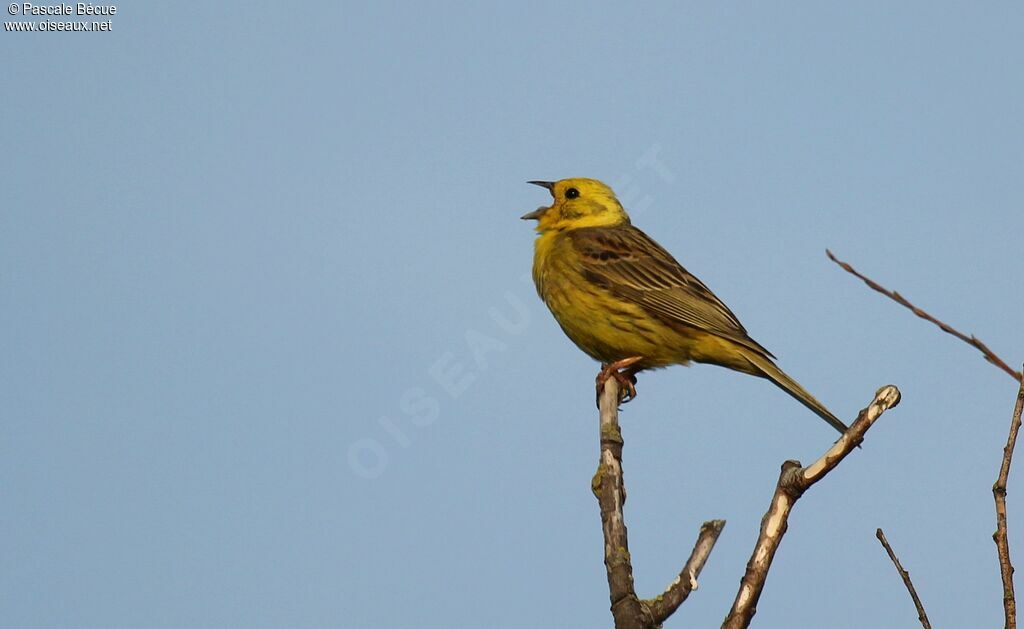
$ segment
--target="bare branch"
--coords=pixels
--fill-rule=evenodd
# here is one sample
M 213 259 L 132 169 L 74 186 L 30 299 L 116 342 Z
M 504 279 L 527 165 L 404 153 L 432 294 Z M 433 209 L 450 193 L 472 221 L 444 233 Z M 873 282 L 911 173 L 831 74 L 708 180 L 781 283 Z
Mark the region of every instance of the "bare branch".
M 622 468 L 623 441 L 618 420 L 619 385 L 615 378 L 607 378 L 599 398 L 601 451 L 600 462 L 592 481 L 592 488 L 600 507 L 605 549 L 605 562 L 610 594 L 611 609 L 616 629 L 654 629 L 672 614 L 697 586 L 697 579 L 725 524 L 725 520 L 715 520 L 704 523 L 690 557 L 677 579 L 656 599 L 642 601 L 636 596 L 623 509 L 626 496 Z
M 1006 629 L 1016 628 L 1016 610 L 1013 579 L 1014 569 L 1010 559 L 1007 533 L 1006 506 L 1007 482 L 1017 435 L 1021 426 L 1021 417 L 1024 406 L 1024 381 L 1022 381 L 1013 413 L 1007 442 L 1004 447 L 1001 467 L 997 480 L 992 487 L 996 507 L 997 529 L 993 536 L 997 549 L 1003 588 L 1003 599 Z
M 679 575 L 658 598 L 643 602 L 649 606 L 656 623 L 660 624 L 672 614 L 686 599 L 692 590 L 698 589 L 697 578 L 700 574 L 712 550 L 726 523 L 725 520 L 712 520 L 703 523 L 696 543 L 690 556 Z
M 924 608 L 913 584 L 910 578 L 909 572 L 905 570 L 889 544 L 881 528 L 876 529 L 876 536 L 892 561 L 910 594 L 917 610 L 919 619 L 924 629 L 932 629 Z
M 1009 555 L 1006 520 L 1006 499 L 1008 475 L 1017 436 L 1021 423 L 1022 400 L 1024 402 L 1024 372 L 1011 369 L 1006 363 L 975 336 L 967 336 L 914 305 L 897 292 L 889 290 L 855 270 L 851 265 L 836 258 L 832 252 L 826 249 L 827 256 L 846 271 L 865 282 L 869 287 L 909 309 L 917 316 L 933 323 L 945 332 L 954 336 L 981 351 L 985 359 L 1021 383 L 1008 437 L 998 478 L 992 488 L 996 505 L 997 529 L 993 536 L 997 549 L 1003 586 L 1003 595 L 1005 618 L 1005 628 L 1010 629 L 1016 627 L 1016 611 L 1014 590 L 1012 577 L 1014 570 Z M 905 580 L 915 600 L 915 605 L 919 603 L 907 576 Z M 922 608 L 917 605 L 923 622 L 928 623 Z M 880 539 L 885 546 L 884 538 L 879 530 Z M 895 560 L 890 549 L 890 556 Z
M 605 546 L 605 562 L 610 594 L 611 608 L 617 629 L 639 629 L 655 626 L 648 608 L 642 605 L 635 592 L 623 509 L 625 494 L 621 462 L 623 444 L 618 419 L 619 385 L 614 378 L 609 378 L 606 382 L 599 401 L 600 417 L 600 462 L 592 482 L 592 488 L 599 502 Z
M 887 385 L 878 391 L 869 406 L 860 412 L 857 419 L 832 447 L 810 466 L 802 467 L 799 461 L 790 460 L 783 463 L 776 489 L 768 510 L 762 518 L 760 533 L 733 605 L 722 626 L 729 629 L 747 628 L 756 611 L 756 606 L 763 589 L 774 556 L 788 527 L 788 519 L 793 506 L 806 490 L 825 476 L 862 442 L 866 432 L 885 411 L 897 405 L 900 399 L 900 392 L 895 386 Z
M 1021 373 L 1012 369 L 998 356 L 993 352 L 979 339 L 972 335 L 967 336 L 914 305 L 897 292 L 889 290 L 855 270 L 851 265 L 836 258 L 830 250 L 826 249 L 826 253 L 828 257 L 846 271 L 865 282 L 869 287 L 911 310 L 915 315 L 936 325 L 945 332 L 956 337 L 981 351 L 987 361 L 996 366 L 1018 381 L 1024 380 Z

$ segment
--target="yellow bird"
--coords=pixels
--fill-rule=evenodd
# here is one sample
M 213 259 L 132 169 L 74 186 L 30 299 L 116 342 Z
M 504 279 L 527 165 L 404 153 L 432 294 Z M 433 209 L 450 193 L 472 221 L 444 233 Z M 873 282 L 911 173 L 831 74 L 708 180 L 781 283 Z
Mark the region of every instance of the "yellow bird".
M 635 398 L 635 374 L 642 370 L 698 361 L 769 379 L 843 434 L 847 426 L 773 362 L 774 355 L 752 339 L 728 307 L 648 235 L 631 225 L 630 218 L 610 188 L 596 179 L 574 178 L 554 182 L 530 181 L 549 190 L 554 203 L 524 215 L 522 219 L 537 220 L 533 277 L 539 294 L 567 336 L 583 351 L 603 364 L 597 382 L 599 394 L 606 378 L 613 377 L 624 386 L 625 402 Z

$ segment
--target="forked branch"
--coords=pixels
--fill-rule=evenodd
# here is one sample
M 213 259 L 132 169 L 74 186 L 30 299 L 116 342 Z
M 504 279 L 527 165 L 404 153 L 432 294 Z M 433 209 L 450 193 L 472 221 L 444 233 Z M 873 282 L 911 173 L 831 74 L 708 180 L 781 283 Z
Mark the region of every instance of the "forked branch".
M 626 496 L 623 480 L 622 463 L 623 440 L 618 420 L 619 385 L 615 378 L 607 378 L 599 400 L 601 453 L 599 466 L 592 480 L 592 489 L 599 502 L 605 550 L 604 555 L 610 594 L 611 607 L 616 629 L 653 629 L 660 626 L 680 605 L 697 586 L 697 579 L 725 524 L 725 520 L 714 520 L 704 523 L 689 559 L 678 576 L 661 595 L 654 599 L 640 601 L 635 591 L 623 508 Z
M 1016 628 L 1016 611 L 1014 590 L 1012 577 L 1014 571 L 1009 554 L 1006 520 L 1006 499 L 1008 475 L 1016 439 L 1021 423 L 1021 407 L 1024 394 L 1024 376 L 1022 372 L 1011 369 L 1006 362 L 993 352 L 979 339 L 973 335 L 967 336 L 914 305 L 897 292 L 889 290 L 855 270 L 851 265 L 836 258 L 830 250 L 826 250 L 827 256 L 846 271 L 865 282 L 869 287 L 909 309 L 917 316 L 933 323 L 945 332 L 954 336 L 981 351 L 985 359 L 1021 383 L 1006 445 L 1004 446 L 1002 462 L 999 475 L 993 487 L 993 493 L 995 498 L 997 519 L 997 529 L 993 536 L 997 549 L 1003 586 L 1003 598 L 1005 621 L 1005 628 L 1010 629 Z
M 756 606 L 763 589 L 775 554 L 788 527 L 788 519 L 793 506 L 806 490 L 823 478 L 862 442 L 866 432 L 886 410 L 897 405 L 900 399 L 900 391 L 894 386 L 888 385 L 879 389 L 870 405 L 860 412 L 857 419 L 836 443 L 816 461 L 807 467 L 802 467 L 800 462 L 792 460 L 783 463 L 777 485 L 768 510 L 762 518 L 760 533 L 753 552 L 749 560 L 732 608 L 722 624 L 723 628 L 736 629 L 747 627 L 756 612 Z

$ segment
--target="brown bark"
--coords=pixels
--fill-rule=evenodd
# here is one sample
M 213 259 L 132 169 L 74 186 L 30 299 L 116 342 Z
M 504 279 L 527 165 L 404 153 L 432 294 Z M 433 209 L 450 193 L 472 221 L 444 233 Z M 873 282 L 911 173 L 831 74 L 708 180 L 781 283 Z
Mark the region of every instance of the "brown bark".
M 1003 590 L 1003 602 L 1006 629 L 1016 629 L 1016 610 L 1013 577 L 1014 569 L 1010 559 L 1007 532 L 1006 501 L 1008 477 L 1017 435 L 1021 425 L 1022 408 L 1024 408 L 1024 381 L 1022 381 L 1018 393 L 1007 442 L 1004 447 L 1002 462 L 997 480 L 993 486 L 993 493 L 996 505 L 997 531 L 992 535 L 997 547 Z
M 931 629 L 931 626 L 922 603 L 913 584 L 908 571 L 904 569 L 901 563 L 895 554 L 884 534 L 880 527 L 876 531 L 876 536 L 886 551 L 890 559 L 896 568 L 910 595 L 918 613 L 919 621 L 921 622 L 923 629 Z
M 832 447 L 816 461 L 807 467 L 802 467 L 800 462 L 792 460 L 783 463 L 777 485 L 768 510 L 762 518 L 760 533 L 753 552 L 749 560 L 732 608 L 722 624 L 723 628 L 734 629 L 747 627 L 756 612 L 756 605 L 763 590 L 772 561 L 788 526 L 788 519 L 793 506 L 806 490 L 823 478 L 863 441 L 864 434 L 886 410 L 898 404 L 901 395 L 895 386 L 889 385 L 879 389 L 870 405 L 861 411 L 857 419 Z
M 662 624 L 697 587 L 697 579 L 725 524 L 724 520 L 715 520 L 704 523 L 690 557 L 679 575 L 658 598 L 640 601 L 635 591 L 623 508 L 626 496 L 622 467 L 623 440 L 618 420 L 619 386 L 614 378 L 608 378 L 599 398 L 601 451 L 599 465 L 592 481 L 592 489 L 599 502 L 604 540 L 604 554 L 612 612 L 616 629 L 654 629 Z

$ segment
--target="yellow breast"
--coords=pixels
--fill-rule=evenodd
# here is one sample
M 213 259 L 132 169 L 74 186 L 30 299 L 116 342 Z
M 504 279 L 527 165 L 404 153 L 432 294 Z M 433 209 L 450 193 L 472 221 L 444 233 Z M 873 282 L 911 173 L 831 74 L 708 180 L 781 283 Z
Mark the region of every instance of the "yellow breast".
M 539 294 L 567 336 L 582 350 L 596 360 L 607 363 L 633 356 L 645 357 L 640 366 L 648 368 L 687 363 L 687 348 L 695 339 L 670 328 L 653 319 L 637 305 L 620 299 L 585 276 L 577 253 L 568 239 L 560 232 L 549 232 L 541 235 L 536 241 L 533 275 Z

